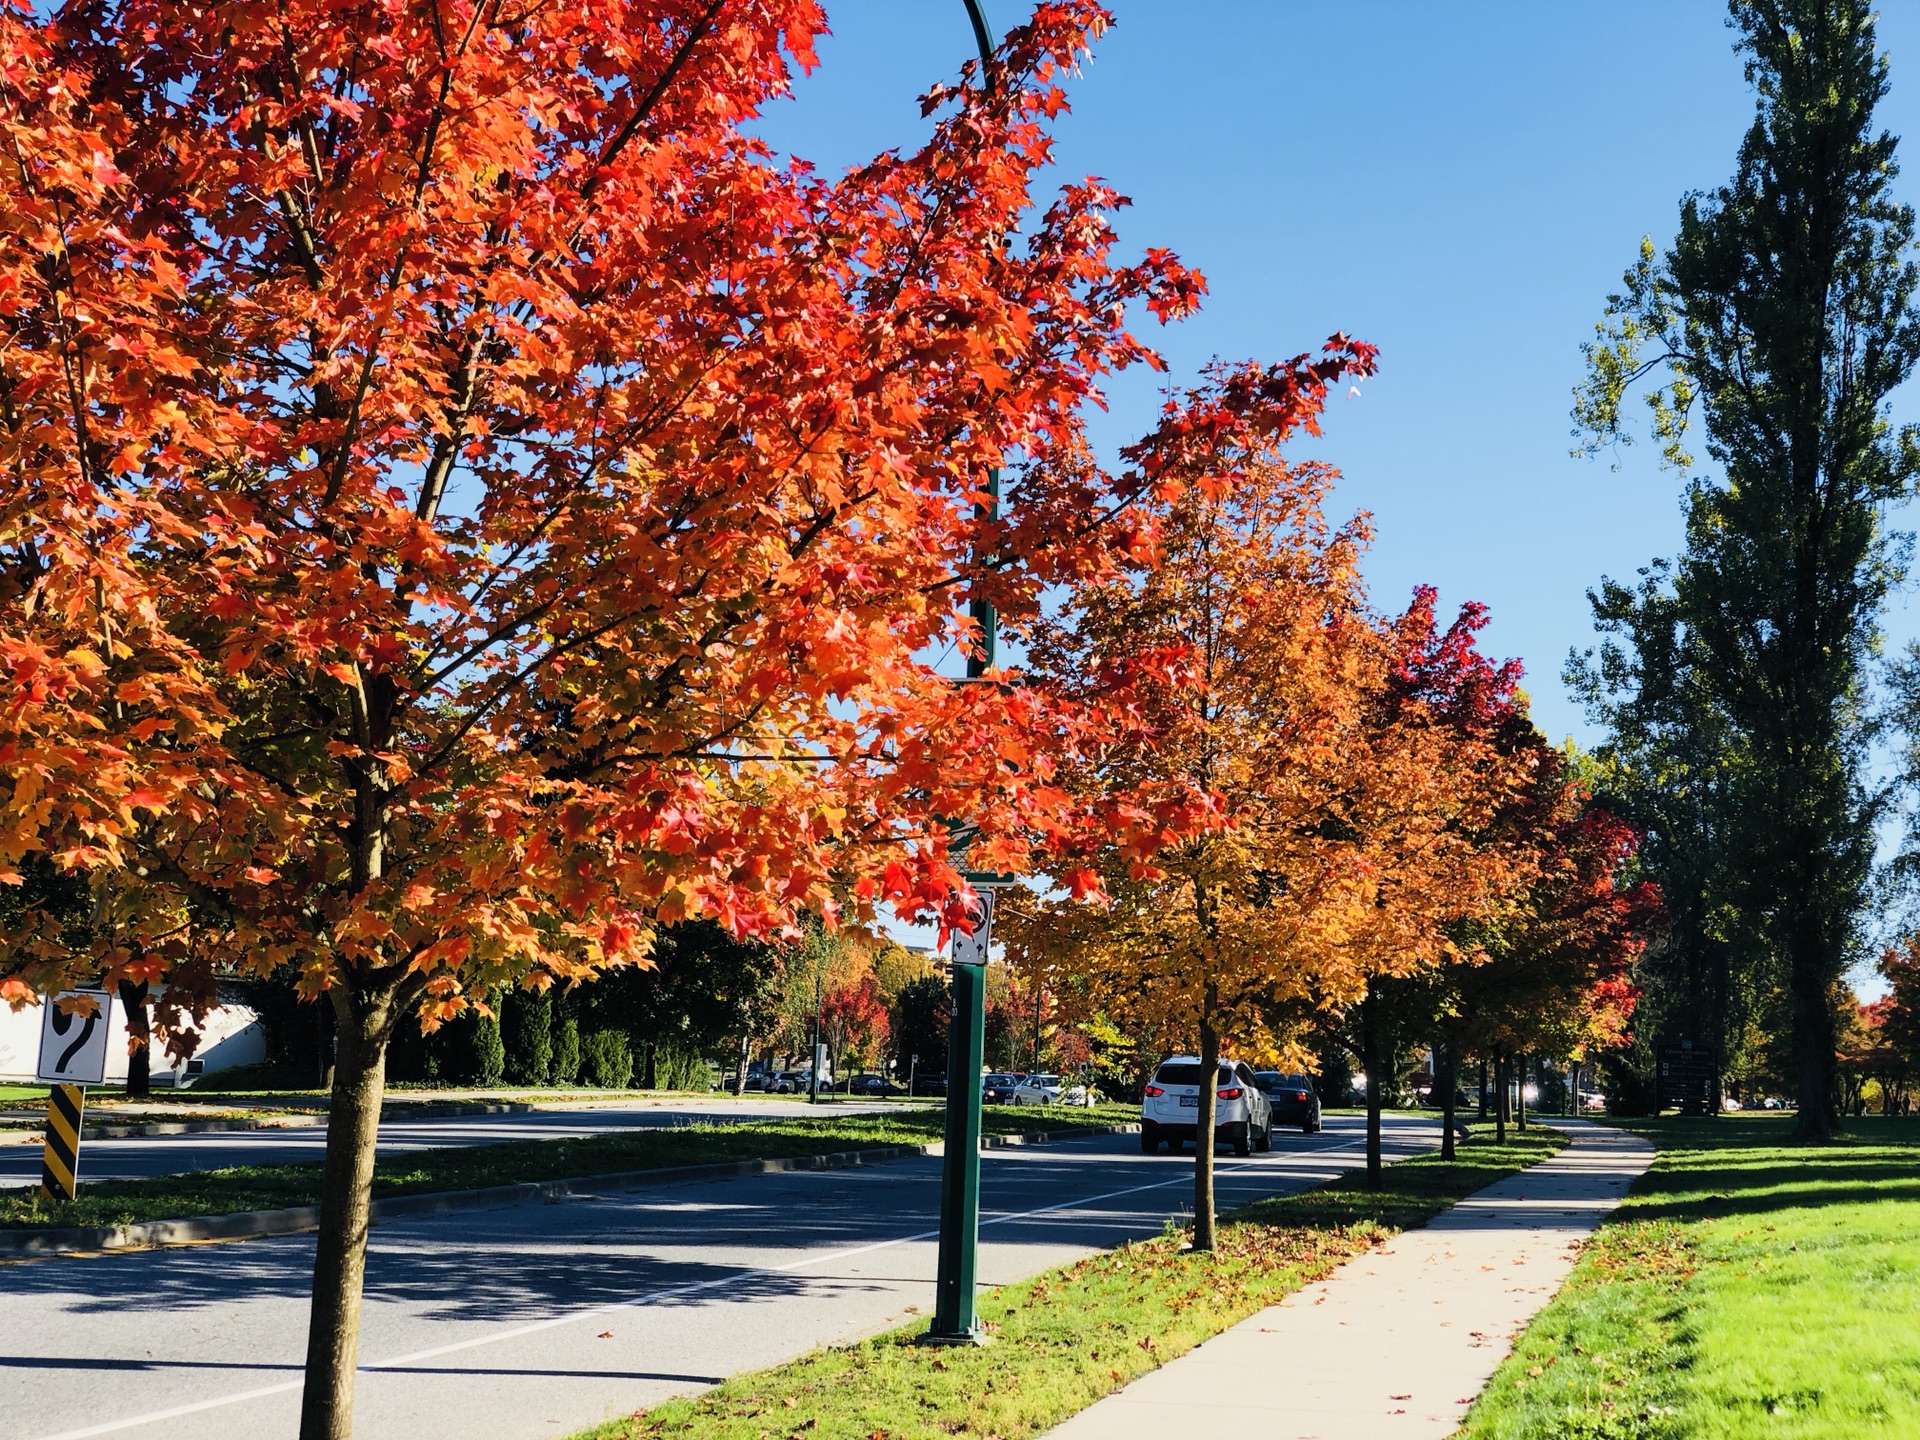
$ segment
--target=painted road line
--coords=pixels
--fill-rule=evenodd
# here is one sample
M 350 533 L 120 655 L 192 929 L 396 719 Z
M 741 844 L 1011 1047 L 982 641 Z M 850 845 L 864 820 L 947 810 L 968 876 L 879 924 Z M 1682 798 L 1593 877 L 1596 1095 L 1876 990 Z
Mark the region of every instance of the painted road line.
M 865 1244 L 807 1255 L 779 1265 L 746 1269 L 552 1317 L 505 1330 L 358 1366 L 362 1372 L 403 1371 L 412 1366 L 457 1353 L 522 1339 L 534 1334 L 760 1278 L 771 1278 L 830 1261 L 847 1260 L 890 1248 L 938 1237 L 938 1228 Z M 304 1377 L 40 1437 L 37 1440 L 87 1440 L 303 1389 Z M 1172 1179 L 1127 1187 L 981 1220 L 982 1226 L 1002 1224 L 1134 1194 L 1193 1183 L 1190 1172 Z M 1363 1148 L 1365 1139 L 1286 1152 L 1286 1156 L 1322 1155 Z M 1260 1168 L 1271 1160 L 1238 1162 L 1219 1167 L 1219 1173 L 1236 1173 Z

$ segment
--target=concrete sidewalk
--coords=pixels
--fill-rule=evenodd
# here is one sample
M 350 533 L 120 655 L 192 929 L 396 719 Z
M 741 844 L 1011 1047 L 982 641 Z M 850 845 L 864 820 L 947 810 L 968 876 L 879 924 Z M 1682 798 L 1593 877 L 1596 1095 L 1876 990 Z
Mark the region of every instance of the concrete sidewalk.
M 1473 1195 L 1420 1230 L 1410 1231 L 1099 1402 L 1050 1434 L 1052 1440 L 1164 1440 L 1167 1435 L 1203 1433 L 1270 1440 L 1440 1440 L 1453 1432 L 1518 1335 L 1565 1281 L 1581 1240 L 1596 1227 L 1653 1159 L 1653 1147 L 1636 1136 L 1577 1120 L 1544 1120 L 1569 1134 L 1572 1143 L 1554 1158 Z

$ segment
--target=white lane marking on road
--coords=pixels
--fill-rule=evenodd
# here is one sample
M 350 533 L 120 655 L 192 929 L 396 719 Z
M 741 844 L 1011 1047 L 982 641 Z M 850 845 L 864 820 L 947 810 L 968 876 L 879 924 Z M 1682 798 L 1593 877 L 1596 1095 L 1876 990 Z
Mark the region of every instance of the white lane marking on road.
M 755 1278 L 780 1275 L 829 1260 L 842 1260 L 939 1236 L 938 1228 L 854 1247 L 817 1253 L 778 1265 L 740 1271 L 554 1317 L 495 1333 L 359 1366 L 362 1373 L 399 1370 L 454 1353 L 524 1338 L 536 1333 Z M 303 1389 L 304 1379 L 283 1382 L 40 1437 L 44 1440 L 84 1440 Z M 1189 1174 L 1171 1180 L 1124 1188 L 1019 1212 L 1010 1212 L 981 1220 L 982 1228 L 1170 1186 L 1193 1183 Z M 1285 1152 L 1286 1156 L 1330 1154 L 1363 1147 L 1364 1139 Z M 1259 1168 L 1262 1162 L 1249 1161 L 1217 1167 L 1224 1174 Z

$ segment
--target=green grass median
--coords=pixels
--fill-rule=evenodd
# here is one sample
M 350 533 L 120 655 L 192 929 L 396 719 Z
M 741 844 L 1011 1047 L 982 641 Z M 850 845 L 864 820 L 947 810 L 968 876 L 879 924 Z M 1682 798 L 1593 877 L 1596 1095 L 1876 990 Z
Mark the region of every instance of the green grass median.
M 616 1131 L 585 1138 L 508 1142 L 413 1152 L 380 1158 L 373 1183 L 376 1198 L 719 1162 L 788 1158 L 899 1144 L 925 1144 L 943 1137 L 943 1112 L 930 1108 L 838 1117 L 699 1122 Z M 0 1228 L 98 1226 L 314 1204 L 319 1201 L 320 1163 L 237 1167 L 90 1185 L 85 1182 L 86 1148 L 82 1146 L 82 1194 L 73 1202 L 49 1203 L 36 1189 L 0 1191 Z M 983 1123 L 987 1135 L 1102 1128 L 1138 1119 L 1131 1107 L 988 1108 Z
M 933 1348 L 915 1344 L 924 1320 L 854 1345 L 818 1350 L 790 1364 L 737 1377 L 707 1392 L 585 1431 L 574 1440 L 944 1440 L 953 1435 L 1019 1440 L 1041 1434 L 1094 1402 L 1406 1228 L 1420 1224 L 1470 1193 L 1552 1154 L 1564 1141 L 1555 1132 L 1533 1129 L 1502 1147 L 1489 1139 L 1465 1143 L 1452 1165 L 1428 1155 L 1390 1166 L 1382 1190 L 1368 1191 L 1362 1174 L 1350 1174 L 1320 1189 L 1258 1202 L 1227 1218 L 1212 1254 L 1192 1254 L 1180 1232 L 1132 1244 L 985 1294 L 978 1310 L 995 1343 L 979 1348 Z
M 1870 1117 L 1849 1121 L 1846 1137 L 1830 1145 L 1792 1142 L 1790 1117 L 1729 1117 L 1632 1123 L 1661 1150 L 1654 1166 L 1588 1246 L 1563 1291 L 1538 1316 L 1470 1415 L 1461 1440 L 1853 1440 L 1861 1436 L 1920 1437 L 1920 1124 L 1920 1120 Z

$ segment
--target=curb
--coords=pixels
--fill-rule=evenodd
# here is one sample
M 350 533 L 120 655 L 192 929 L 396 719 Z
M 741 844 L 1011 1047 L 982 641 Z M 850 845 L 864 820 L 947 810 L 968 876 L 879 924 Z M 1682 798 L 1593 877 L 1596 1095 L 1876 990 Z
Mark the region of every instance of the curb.
M 550 1203 L 570 1195 L 608 1189 L 625 1190 L 755 1175 L 857 1167 L 945 1153 L 942 1141 L 919 1145 L 904 1144 L 802 1156 L 693 1165 L 392 1197 L 371 1202 L 371 1223 L 398 1218 L 513 1206 L 538 1201 Z M 291 1235 L 317 1229 L 321 1207 L 311 1206 L 159 1220 L 106 1227 L 73 1227 L 0 1230 L 0 1259 L 25 1259 L 87 1253 L 141 1250 L 171 1246 Z M 982 1150 L 1044 1144 L 1069 1139 L 1138 1132 L 1137 1123 L 982 1137 Z
M 162 1121 L 82 1126 L 82 1141 L 203 1133 L 248 1131 L 325 1126 L 327 1111 L 322 1110 L 280 1116 L 248 1119 Z M 536 1107 L 527 1103 L 508 1102 L 483 1105 L 441 1105 L 403 1106 L 390 1112 L 383 1109 L 382 1123 L 511 1114 L 534 1113 Z M 0 1135 L 0 1144 L 26 1145 L 43 1143 L 43 1126 Z

